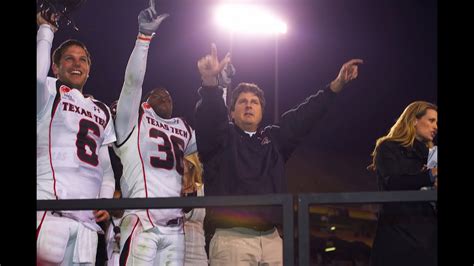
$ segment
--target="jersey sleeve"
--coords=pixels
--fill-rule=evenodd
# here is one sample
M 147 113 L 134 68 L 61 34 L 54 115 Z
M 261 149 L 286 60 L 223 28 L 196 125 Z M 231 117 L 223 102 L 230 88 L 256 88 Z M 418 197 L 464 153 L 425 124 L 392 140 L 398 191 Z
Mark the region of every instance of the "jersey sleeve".
M 137 39 L 135 46 L 131 54 L 126 68 L 124 81 L 117 106 L 117 112 L 115 122 L 118 145 L 122 144 L 130 134 L 137 122 L 142 93 L 142 86 L 146 69 L 146 65 L 149 45 L 149 41 L 145 41 Z
M 47 104 L 49 96 L 48 88 L 47 83 L 47 76 L 51 63 L 51 53 L 52 43 L 54 35 L 53 31 L 50 25 L 46 24 L 42 24 L 39 28 L 37 34 L 37 86 L 36 99 L 37 97 L 37 115 L 41 114 L 45 108 Z
M 189 142 L 185 149 L 184 154 L 186 156 L 193 153 L 197 152 L 197 148 L 195 135 L 195 131 L 193 130 L 191 130 L 191 137 Z
M 116 136 L 114 124 L 112 118 L 108 123 L 104 131 L 104 140 L 102 144 L 102 146 L 105 146 L 116 141 Z M 108 108 L 108 110 L 110 114 L 110 110 Z
M 108 147 L 106 146 L 102 146 L 99 150 L 99 159 L 101 163 L 103 170 L 103 176 L 101 185 L 99 198 L 109 198 L 107 199 L 113 198 L 113 196 L 115 189 L 115 180 L 113 171 L 110 159 Z

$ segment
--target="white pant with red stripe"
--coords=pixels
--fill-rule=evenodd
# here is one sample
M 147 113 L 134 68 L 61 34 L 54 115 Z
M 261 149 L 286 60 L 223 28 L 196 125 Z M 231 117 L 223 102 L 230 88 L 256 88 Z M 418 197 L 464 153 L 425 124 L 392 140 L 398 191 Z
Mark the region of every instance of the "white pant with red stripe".
M 141 265 L 177 265 L 182 266 L 184 262 L 184 233 L 182 224 L 171 226 L 156 226 L 148 230 L 144 230 L 139 218 L 135 214 L 130 214 L 122 218 L 121 229 L 120 248 L 121 246 L 120 259 L 120 265 L 130 265 L 134 266 Z
M 37 261 L 38 265 L 95 265 L 98 238 L 97 232 L 86 227 L 80 222 L 70 218 L 53 215 L 51 212 L 39 211 L 37 214 Z

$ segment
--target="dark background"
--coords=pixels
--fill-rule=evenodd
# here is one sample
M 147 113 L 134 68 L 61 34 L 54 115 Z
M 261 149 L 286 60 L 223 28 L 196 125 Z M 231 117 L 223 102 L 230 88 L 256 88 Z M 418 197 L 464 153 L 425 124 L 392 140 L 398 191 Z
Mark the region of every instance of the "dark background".
M 288 24 L 288 33 L 278 36 L 279 104 L 280 115 L 335 78 L 342 64 L 352 58 L 361 58 L 365 63 L 359 67 L 359 78 L 346 87 L 324 120 L 317 125 L 286 165 L 291 192 L 328 192 L 377 190 L 374 175 L 366 170 L 376 139 L 386 133 L 406 106 L 414 100 L 423 100 L 437 103 L 438 54 L 437 49 L 438 8 L 435 0 L 348 0 L 289 1 L 275 0 L 271 1 L 253 1 L 269 7 Z M 183 116 L 194 126 L 194 106 L 198 99 L 197 89 L 201 83 L 196 64 L 197 60 L 209 52 L 211 41 L 216 43 L 220 59 L 231 49 L 237 73 L 233 81 L 234 85 L 244 81 L 257 83 L 265 92 L 267 102 L 263 124 L 273 123 L 274 111 L 275 60 L 275 36 L 234 34 L 231 42 L 230 35 L 215 23 L 213 11 L 214 7 L 226 1 L 206 1 L 198 0 L 158 1 L 158 13 L 166 12 L 172 15 L 162 23 L 150 47 L 143 94 L 160 85 L 167 87 L 174 100 L 174 116 Z M 119 98 L 126 64 L 134 45 L 138 29 L 137 14 L 148 5 L 148 0 L 89 0 L 72 15 L 80 31 L 65 29 L 56 32 L 53 49 L 66 39 L 73 38 L 84 41 L 92 55 L 91 75 L 83 91 L 108 104 Z
M 358 79 L 339 95 L 338 102 L 326 121 L 295 154 L 288 164 L 289 178 L 292 192 L 311 192 L 365 190 L 375 189 L 375 178 L 364 169 L 370 162 L 369 155 L 377 138 L 386 133 L 405 106 L 414 100 L 421 99 L 439 103 L 440 108 L 439 133 L 441 175 L 439 195 L 440 233 L 440 261 L 448 261 L 447 265 L 457 265 L 455 261 L 466 260 L 472 264 L 471 251 L 461 238 L 472 239 L 472 231 L 463 202 L 471 192 L 468 157 L 462 155 L 469 142 L 469 134 L 463 131 L 464 125 L 469 125 L 470 102 L 471 50 L 472 14 L 468 2 L 399 0 L 307 0 L 285 1 L 268 1 L 288 23 L 288 33 L 280 38 L 280 108 L 281 112 L 303 100 L 308 95 L 334 78 L 341 65 L 351 57 L 360 57 L 365 60 Z M 5 18 L 3 50 L 6 75 L 3 90 L 4 129 L 2 135 L 7 162 L 3 178 L 6 190 L 2 194 L 2 208 L 7 219 L 3 219 L 1 227 L 13 229 L 4 231 L 4 238 L 9 247 L 7 254 L 0 255 L 1 265 L 8 261 L 35 265 L 36 193 L 35 167 L 36 163 L 35 122 L 35 94 L 24 97 L 35 85 L 36 6 L 34 1 L 6 1 L 3 7 Z M 210 42 L 216 41 L 221 58 L 230 47 L 228 36 L 216 27 L 212 20 L 212 6 L 218 1 L 190 0 L 157 1 L 171 15 L 160 28 L 150 50 L 149 65 L 144 87 L 146 92 L 156 85 L 168 86 L 175 99 L 175 115 L 184 116 L 193 123 L 193 107 L 198 98 L 196 90 L 200 83 L 195 61 L 209 51 Z M 85 90 L 108 104 L 119 96 L 124 70 L 136 36 L 138 12 L 147 5 L 147 0 L 88 0 L 74 16 L 81 32 L 66 31 L 56 33 L 53 47 L 68 38 L 76 38 L 86 42 L 93 55 L 92 75 Z M 274 39 L 243 36 L 233 41 L 233 60 L 238 72 L 234 81 L 254 81 L 265 90 L 269 102 L 264 123 L 272 122 Z

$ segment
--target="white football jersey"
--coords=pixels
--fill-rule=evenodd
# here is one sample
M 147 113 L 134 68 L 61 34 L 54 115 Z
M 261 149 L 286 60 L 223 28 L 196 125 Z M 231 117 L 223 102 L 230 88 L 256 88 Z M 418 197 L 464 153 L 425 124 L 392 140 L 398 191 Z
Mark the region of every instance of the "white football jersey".
M 103 174 L 103 169 L 98 157 L 99 148 L 116 140 L 114 128 L 109 108 L 99 101 L 84 97 L 80 91 L 68 87 L 55 78 L 47 77 L 46 85 L 50 95 L 47 104 L 43 110 L 37 117 L 37 199 L 70 199 L 97 198 L 100 191 Z
M 157 115 L 149 104 L 145 102 L 141 104 L 137 124 L 124 143 L 119 143 L 114 148 L 123 165 L 123 174 L 121 180 L 121 191 L 124 198 L 180 197 L 182 188 L 183 162 L 183 157 L 196 151 L 196 144 L 193 130 L 182 118 L 163 119 Z M 182 209 L 148 209 L 139 213 L 136 209 L 129 212 L 136 212 L 146 230 L 157 225 L 165 226 L 168 221 L 183 216 Z

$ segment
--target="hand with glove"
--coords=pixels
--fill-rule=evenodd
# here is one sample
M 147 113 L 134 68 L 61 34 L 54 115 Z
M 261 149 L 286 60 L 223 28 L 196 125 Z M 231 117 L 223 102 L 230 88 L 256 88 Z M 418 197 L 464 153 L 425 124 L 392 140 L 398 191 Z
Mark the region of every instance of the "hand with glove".
M 148 36 L 153 36 L 158 28 L 162 21 L 170 15 L 168 14 L 162 14 L 158 16 L 158 15 L 155 9 L 155 0 L 150 0 L 149 5 L 149 7 L 141 11 L 138 17 L 139 31 L 142 34 Z

